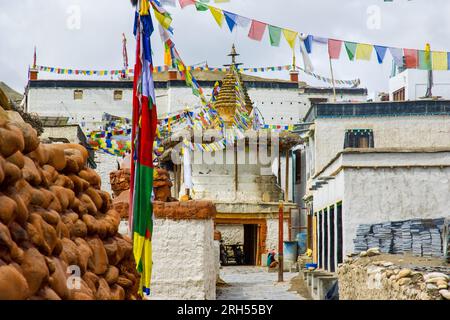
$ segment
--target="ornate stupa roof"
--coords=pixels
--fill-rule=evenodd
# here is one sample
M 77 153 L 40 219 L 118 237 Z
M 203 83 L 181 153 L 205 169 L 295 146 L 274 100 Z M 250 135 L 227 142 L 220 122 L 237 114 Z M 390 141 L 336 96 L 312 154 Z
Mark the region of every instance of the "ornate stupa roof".
M 240 55 L 236 53 L 235 47 L 233 44 L 232 51 L 228 56 L 232 57 L 232 63 L 229 65 L 224 65 L 230 68 L 222 82 L 219 94 L 214 104 L 215 108 L 223 119 L 227 126 L 232 126 L 238 105 L 240 99 L 244 100 L 245 108 L 247 114 L 251 114 L 253 107 L 253 103 L 249 96 L 240 72 L 239 72 L 237 67 L 242 64 L 236 62 L 236 57 Z M 240 90 L 236 90 L 238 86 Z

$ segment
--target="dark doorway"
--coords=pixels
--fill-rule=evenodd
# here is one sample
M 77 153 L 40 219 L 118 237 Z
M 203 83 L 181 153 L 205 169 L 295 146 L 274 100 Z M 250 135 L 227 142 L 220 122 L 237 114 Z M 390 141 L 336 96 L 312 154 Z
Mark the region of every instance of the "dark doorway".
M 322 257 L 323 248 L 322 243 L 323 245 L 323 234 L 322 229 L 323 231 L 322 216 L 322 212 L 319 212 L 318 215 L 318 250 L 318 260 L 319 268 L 322 268 L 323 266 L 323 255 Z
M 338 203 L 336 207 L 336 213 L 337 233 L 337 263 L 343 263 L 343 236 L 342 215 L 342 203 Z
M 328 223 L 328 210 L 326 209 L 325 208 L 323 217 L 324 225 L 324 249 L 324 269 L 327 270 L 329 269 L 329 259 L 328 252 L 329 254 L 328 239 L 328 230 L 329 232 Z
M 244 225 L 244 249 L 243 247 L 244 255 L 244 261 L 246 265 L 256 265 L 257 244 L 258 232 L 258 225 Z
M 335 272 L 336 268 L 335 253 L 335 207 L 331 205 L 329 214 L 330 222 L 329 228 L 330 232 L 330 270 L 331 272 Z

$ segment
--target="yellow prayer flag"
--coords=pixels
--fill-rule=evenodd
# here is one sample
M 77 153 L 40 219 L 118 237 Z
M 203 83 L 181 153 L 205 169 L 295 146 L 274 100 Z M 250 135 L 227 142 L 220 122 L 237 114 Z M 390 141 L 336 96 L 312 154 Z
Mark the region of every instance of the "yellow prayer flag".
M 219 26 L 222 27 L 224 19 L 224 16 L 222 10 L 217 8 L 211 7 L 209 7 L 209 9 L 212 15 Z
M 373 46 L 369 44 L 365 44 L 359 43 L 357 44 L 356 53 L 356 59 L 359 60 L 365 60 L 369 61 L 371 58 L 373 50 Z
M 215 3 L 223 3 L 230 2 L 230 0 L 214 0 Z
M 292 49 L 294 49 L 296 40 L 298 35 L 298 32 L 292 31 L 293 30 L 283 29 L 283 34 L 285 38 L 289 44 Z
M 139 14 L 142 16 L 150 15 L 149 14 L 150 4 L 148 0 L 141 0 L 141 5 Z
M 166 16 L 162 14 L 157 10 L 154 10 L 155 16 L 158 21 L 161 25 L 162 26 L 166 29 L 168 29 L 169 28 L 172 21 L 172 19 L 170 16 Z
M 448 70 L 448 59 L 447 52 L 441 52 L 433 51 L 432 54 L 432 69 L 435 70 Z

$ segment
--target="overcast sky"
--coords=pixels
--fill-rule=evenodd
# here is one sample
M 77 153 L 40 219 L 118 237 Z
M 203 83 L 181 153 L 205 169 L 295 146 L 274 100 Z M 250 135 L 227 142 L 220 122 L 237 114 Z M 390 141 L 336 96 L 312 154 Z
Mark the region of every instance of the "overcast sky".
M 32 62 L 34 45 L 38 51 L 38 65 L 86 69 L 120 69 L 122 65 L 122 32 L 127 35 L 131 67 L 133 65 L 135 41 L 132 34 L 134 12 L 128 0 L 22 0 L 16 1 L 0 0 L 0 79 L 22 93 L 26 84 L 28 67 Z M 427 41 L 434 50 L 450 51 L 450 0 L 396 0 L 386 3 L 381 0 L 232 0 L 228 3 L 214 5 L 229 11 L 275 25 L 319 36 L 391 46 L 423 49 Z M 193 6 L 183 9 L 166 7 L 173 14 L 174 40 L 181 55 L 188 66 L 208 60 L 209 66 L 220 66 L 229 62 L 228 54 L 233 42 L 241 55 L 240 60 L 246 67 L 277 66 L 291 63 L 292 52 L 284 40 L 279 48 L 270 47 L 267 32 L 261 43 L 247 38 L 248 30 L 240 29 L 231 34 L 225 24 L 221 30 L 208 12 L 197 12 Z M 363 86 L 371 92 L 387 90 L 392 61 L 388 55 L 384 65 L 378 65 L 374 56 L 372 61 L 349 62 L 343 50 L 341 59 L 334 62 L 335 78 L 345 80 L 360 78 Z M 311 57 L 316 73 L 325 76 L 331 76 L 325 46 L 315 46 Z M 163 60 L 162 45 L 157 31 L 153 39 L 155 65 L 161 65 Z M 78 7 L 81 13 L 80 28 L 69 28 L 70 24 L 74 22 L 72 18 Z M 287 78 L 289 74 L 285 71 L 267 73 L 263 76 L 277 78 Z M 325 85 L 307 75 L 301 74 L 301 79 L 312 85 Z M 40 78 L 51 78 L 56 76 L 41 72 Z

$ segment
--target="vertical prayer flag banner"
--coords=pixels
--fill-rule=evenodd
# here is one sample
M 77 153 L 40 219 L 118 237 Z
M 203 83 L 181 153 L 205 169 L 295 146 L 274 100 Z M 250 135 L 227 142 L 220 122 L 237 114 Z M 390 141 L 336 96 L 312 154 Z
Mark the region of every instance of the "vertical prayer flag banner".
M 432 54 L 432 69 L 435 70 L 448 70 L 448 56 L 447 52 L 443 52 L 433 51 Z
M 265 31 L 267 25 L 265 23 L 257 21 L 258 20 L 252 20 L 252 22 L 248 36 L 250 38 L 257 41 L 261 41 Z
M 298 36 L 298 32 L 292 31 L 293 30 L 283 29 L 283 34 L 286 40 L 291 48 L 294 49 L 296 40 Z
M 377 57 L 377 60 L 379 64 L 382 64 L 384 60 L 387 49 L 387 47 L 383 46 L 378 46 L 376 45 L 374 46 Z
M 274 26 L 270 25 L 268 26 L 269 32 L 269 36 L 271 45 L 273 46 L 277 46 L 277 48 L 280 44 L 281 36 L 281 28 Z
M 150 37 L 154 30 L 152 19 L 149 11 L 150 7 L 148 0 L 140 0 L 138 4 L 135 25 L 135 33 L 137 46 L 136 51 L 136 59 L 133 92 L 132 148 L 133 159 L 131 167 L 130 201 L 132 204 L 130 208 L 130 216 L 133 241 L 133 254 L 136 262 L 137 270 L 141 275 L 139 293 L 149 295 L 150 289 L 152 265 L 153 206 L 152 201 L 154 168 L 153 163 L 153 148 L 156 134 L 157 120 L 156 99 L 153 78 L 152 51 Z
M 414 69 L 418 67 L 418 51 L 414 49 L 404 49 L 405 63 L 405 67 L 407 68 Z
M 332 59 L 339 59 L 341 51 L 342 46 L 342 42 L 341 40 L 329 39 L 328 42 L 328 49 L 329 57 Z
M 355 57 L 355 55 L 357 44 L 353 42 L 348 42 L 346 40 L 345 44 L 345 47 L 348 57 L 350 61 L 353 61 Z
M 356 50 L 356 59 L 359 60 L 363 60 L 370 61 L 371 59 L 372 54 L 373 50 L 373 46 L 369 44 L 358 44 Z

